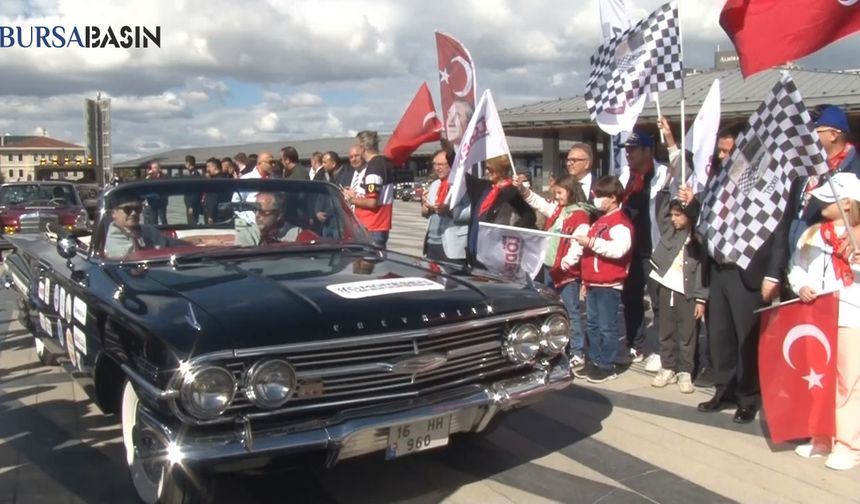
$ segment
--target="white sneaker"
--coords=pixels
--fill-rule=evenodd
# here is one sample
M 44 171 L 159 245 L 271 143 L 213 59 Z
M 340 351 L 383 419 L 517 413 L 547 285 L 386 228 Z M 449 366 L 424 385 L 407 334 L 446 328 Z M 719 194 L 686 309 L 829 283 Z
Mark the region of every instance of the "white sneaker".
M 691 377 L 691 374 L 687 372 L 682 372 L 677 374 L 677 379 L 678 385 L 680 392 L 685 394 L 689 394 L 694 392 L 694 388 Z
M 830 453 L 825 462 L 825 466 L 831 469 L 838 470 L 849 470 L 860 464 L 860 453 L 839 451 Z
M 819 458 L 829 454 L 830 450 L 828 447 L 810 442 L 797 446 L 794 451 L 798 455 L 805 458 Z
M 666 369 L 660 369 L 651 384 L 653 387 L 662 388 L 667 386 L 668 384 L 677 382 L 678 379 L 674 371 Z
M 637 350 L 633 348 L 631 348 L 629 352 L 631 359 L 632 363 L 638 363 L 643 361 L 644 357 L 642 353 Z
M 644 359 L 645 366 L 644 368 L 646 372 L 656 373 L 661 370 L 662 366 L 660 355 L 657 353 L 653 353 Z

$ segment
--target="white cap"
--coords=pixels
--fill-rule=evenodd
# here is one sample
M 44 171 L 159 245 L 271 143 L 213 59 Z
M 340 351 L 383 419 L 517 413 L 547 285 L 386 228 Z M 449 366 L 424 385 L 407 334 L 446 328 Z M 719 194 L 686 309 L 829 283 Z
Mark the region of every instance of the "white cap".
M 824 182 L 810 193 L 812 196 L 825 203 L 832 203 L 837 200 L 837 196 L 842 199 L 847 198 L 860 201 L 860 179 L 852 173 L 848 172 L 840 172 L 830 176 L 836 191 L 836 195 L 834 195 L 830 183 Z

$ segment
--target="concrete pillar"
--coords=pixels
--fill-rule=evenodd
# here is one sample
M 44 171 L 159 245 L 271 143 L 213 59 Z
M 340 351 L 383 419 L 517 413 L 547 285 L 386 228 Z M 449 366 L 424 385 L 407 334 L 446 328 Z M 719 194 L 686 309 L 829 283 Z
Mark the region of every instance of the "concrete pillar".
M 549 132 L 544 134 L 542 141 L 543 153 L 542 160 L 543 172 L 543 176 L 548 178 L 550 174 L 554 174 L 558 176 L 560 169 L 559 136 L 557 132 Z

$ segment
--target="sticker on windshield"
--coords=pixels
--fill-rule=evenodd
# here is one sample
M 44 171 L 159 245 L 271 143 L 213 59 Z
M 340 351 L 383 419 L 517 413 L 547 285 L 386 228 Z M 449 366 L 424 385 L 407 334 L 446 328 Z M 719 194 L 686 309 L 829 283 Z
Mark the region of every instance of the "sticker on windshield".
M 425 278 L 415 277 L 373 280 L 337 284 L 326 286 L 326 289 L 341 297 L 349 299 L 357 299 L 410 292 L 414 292 L 440 290 L 444 290 L 444 285 L 438 283 Z
M 86 303 L 79 297 L 74 299 L 73 304 L 73 313 L 74 319 L 82 324 L 86 324 L 87 307 Z

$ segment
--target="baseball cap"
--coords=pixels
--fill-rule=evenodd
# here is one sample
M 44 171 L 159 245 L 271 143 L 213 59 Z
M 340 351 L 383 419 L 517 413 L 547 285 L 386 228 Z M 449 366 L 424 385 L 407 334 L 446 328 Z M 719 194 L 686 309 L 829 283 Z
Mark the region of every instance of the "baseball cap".
M 821 109 L 820 115 L 814 123 L 815 128 L 828 127 L 839 130 L 845 133 L 849 133 L 849 126 L 846 113 L 839 107 L 832 105 L 827 105 Z
M 836 190 L 838 198 L 849 198 L 860 202 L 860 179 L 852 173 L 842 172 L 833 175 L 831 179 Z M 837 198 L 833 193 L 830 183 L 825 181 L 821 186 L 811 191 L 810 195 L 825 203 L 831 203 L 836 202 Z
M 652 136 L 642 131 L 633 131 L 630 135 L 626 141 L 623 146 L 626 147 L 637 147 L 654 148 L 654 140 Z

